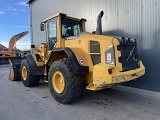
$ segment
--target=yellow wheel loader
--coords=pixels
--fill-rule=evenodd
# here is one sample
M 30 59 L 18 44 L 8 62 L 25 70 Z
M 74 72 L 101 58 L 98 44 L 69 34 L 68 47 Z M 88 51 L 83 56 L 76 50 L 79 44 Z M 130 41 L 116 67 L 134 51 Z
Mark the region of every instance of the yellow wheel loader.
M 135 39 L 113 36 L 108 36 L 102 35 L 101 19 L 104 13 L 101 11 L 97 18 L 97 28 L 94 34 L 92 33 L 86 32 L 85 25 L 86 20 L 70 17 L 65 14 L 60 13 L 49 18 L 43 21 L 40 26 L 41 32 L 45 31 L 46 35 L 46 42 L 41 44 L 39 48 L 36 48 L 35 45 L 31 45 L 31 49 L 37 53 L 26 55 L 24 59 L 21 63 L 20 72 L 21 78 L 23 83 L 26 87 L 30 87 L 38 85 L 40 79 L 44 76 L 44 80 L 49 84 L 51 94 L 55 99 L 57 101 L 64 104 L 68 104 L 73 102 L 77 100 L 81 97 L 84 88 L 95 91 L 103 89 L 123 83 L 129 81 L 133 80 L 145 74 L 145 68 L 140 60 L 139 61 L 138 55 L 137 44 Z

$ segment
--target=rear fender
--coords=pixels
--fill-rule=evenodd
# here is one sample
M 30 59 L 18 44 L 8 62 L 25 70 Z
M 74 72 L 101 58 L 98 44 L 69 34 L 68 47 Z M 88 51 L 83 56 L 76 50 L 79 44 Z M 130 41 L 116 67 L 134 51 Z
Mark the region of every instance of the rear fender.
M 41 58 L 39 54 L 29 54 L 25 56 L 25 58 L 30 65 L 31 67 L 31 71 L 33 75 L 43 75 L 44 73 L 44 63 Z

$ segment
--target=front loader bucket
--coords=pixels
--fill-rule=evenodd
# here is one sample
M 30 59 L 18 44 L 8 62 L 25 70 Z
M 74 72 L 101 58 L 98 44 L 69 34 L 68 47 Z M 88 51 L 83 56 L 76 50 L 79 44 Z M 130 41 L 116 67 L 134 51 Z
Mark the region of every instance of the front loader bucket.
M 20 71 L 20 67 L 22 59 L 20 58 L 10 58 L 9 61 L 10 66 L 9 79 L 10 80 L 14 81 L 22 79 L 21 78 Z

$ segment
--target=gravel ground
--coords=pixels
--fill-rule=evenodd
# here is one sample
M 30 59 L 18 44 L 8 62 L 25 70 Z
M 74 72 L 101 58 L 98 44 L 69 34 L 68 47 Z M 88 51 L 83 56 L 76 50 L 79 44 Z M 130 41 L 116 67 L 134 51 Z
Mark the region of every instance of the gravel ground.
M 120 86 L 115 87 L 108 89 L 94 92 L 85 90 L 83 98 L 78 101 L 72 104 L 68 105 L 64 105 L 59 103 L 54 100 L 50 93 L 49 88 L 47 83 L 41 82 L 38 86 L 29 88 L 23 86 L 22 81 L 12 81 L 8 80 L 8 76 L 9 66 L 7 65 L 1 65 L 0 68 L 0 120 L 160 120 L 160 93 L 143 90 L 128 87 Z

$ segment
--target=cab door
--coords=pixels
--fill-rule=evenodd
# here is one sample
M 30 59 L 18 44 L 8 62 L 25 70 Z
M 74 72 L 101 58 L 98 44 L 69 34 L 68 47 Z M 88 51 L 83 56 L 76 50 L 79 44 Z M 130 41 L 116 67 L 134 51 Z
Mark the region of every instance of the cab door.
M 47 32 L 48 30 L 47 37 L 48 49 L 51 50 L 53 49 L 57 41 L 57 31 L 56 18 L 54 18 L 48 21 L 47 30 L 48 28 Z

